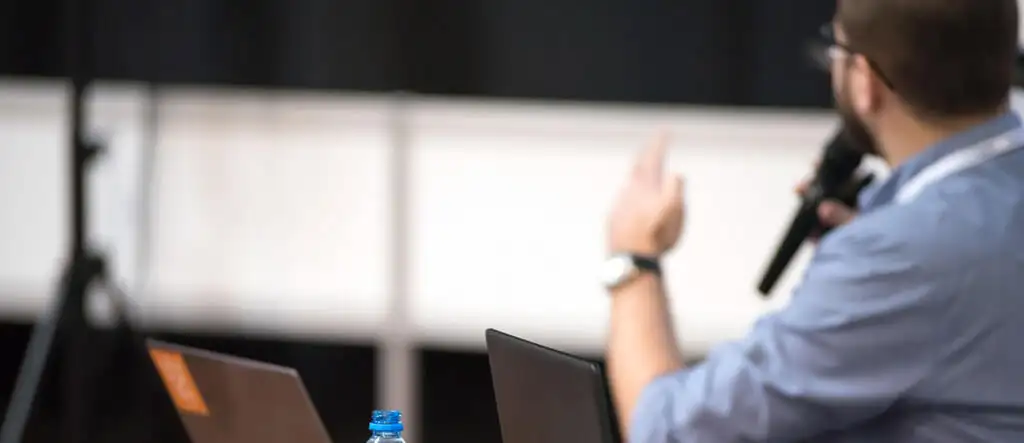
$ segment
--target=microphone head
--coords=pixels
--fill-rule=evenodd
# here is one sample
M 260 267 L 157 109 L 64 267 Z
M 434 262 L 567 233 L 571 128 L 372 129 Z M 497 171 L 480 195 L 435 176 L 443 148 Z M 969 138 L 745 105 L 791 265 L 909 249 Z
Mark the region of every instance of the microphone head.
M 839 188 L 848 182 L 860 165 L 864 156 L 864 152 L 851 145 L 849 137 L 845 133 L 845 126 L 838 129 L 826 146 L 822 157 L 816 179 L 824 194 L 831 194 L 838 192 Z

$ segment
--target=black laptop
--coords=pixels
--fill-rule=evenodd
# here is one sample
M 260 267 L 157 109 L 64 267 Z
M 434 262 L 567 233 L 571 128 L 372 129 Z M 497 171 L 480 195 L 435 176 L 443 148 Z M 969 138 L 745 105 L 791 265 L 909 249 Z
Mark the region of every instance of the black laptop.
M 503 443 L 616 443 L 620 441 L 618 426 L 613 414 L 606 380 L 599 364 L 489 328 L 486 332 L 486 342 Z

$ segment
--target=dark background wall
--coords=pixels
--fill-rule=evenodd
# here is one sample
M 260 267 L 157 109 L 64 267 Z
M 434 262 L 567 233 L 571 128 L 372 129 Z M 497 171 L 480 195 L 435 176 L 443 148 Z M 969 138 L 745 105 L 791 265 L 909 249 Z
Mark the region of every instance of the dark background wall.
M 420 0 L 93 0 L 98 8 L 99 38 L 97 60 L 102 77 L 187 83 L 377 91 L 401 89 L 438 94 L 752 106 L 826 107 L 831 104 L 826 76 L 807 67 L 800 48 L 833 13 L 834 2 L 814 0 Z M 64 72 L 64 0 L 0 0 L 0 75 L 58 76 Z
M 815 0 L 207 0 L 96 0 L 99 31 L 95 60 L 102 78 L 174 83 L 356 91 L 403 90 L 461 96 L 615 101 L 743 106 L 824 108 L 831 105 L 827 77 L 809 68 L 801 52 L 802 44 L 831 16 L 835 2 Z M 375 348 L 351 343 L 320 343 L 192 334 L 169 334 L 168 340 L 298 367 L 335 441 L 364 441 L 367 416 L 373 405 Z M 423 349 L 423 442 L 500 442 L 486 359 L 484 355 Z M 66 74 L 64 0 L 0 0 L 0 76 L 57 77 Z M 182 441 L 159 387 L 137 374 L 146 373 L 128 353 L 111 351 L 114 358 L 95 388 L 102 393 L 100 409 L 108 420 L 97 425 L 111 441 Z M 30 330 L 29 325 L 5 322 L 0 323 L 0 401 L 6 403 Z M 31 428 L 36 441 L 57 441 L 47 433 L 60 406 L 59 388 L 52 377 L 69 364 L 57 359 Z M 93 337 L 97 351 L 109 346 L 109 333 Z

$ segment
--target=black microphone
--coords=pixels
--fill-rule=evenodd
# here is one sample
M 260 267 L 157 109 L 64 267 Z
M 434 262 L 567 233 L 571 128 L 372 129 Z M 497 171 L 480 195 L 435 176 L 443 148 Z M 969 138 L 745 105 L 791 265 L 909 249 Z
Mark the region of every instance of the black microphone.
M 817 213 L 818 206 L 827 199 L 836 199 L 851 207 L 855 206 L 858 193 L 874 179 L 871 174 L 858 179 L 854 176 L 864 156 L 863 152 L 851 146 L 848 138 L 841 127 L 826 145 L 818 168 L 813 179 L 805 192 L 801 197 L 801 203 L 787 231 L 768 266 L 758 286 L 759 292 L 765 296 L 769 294 L 805 240 L 815 233 L 825 234 L 831 228 L 823 225 Z

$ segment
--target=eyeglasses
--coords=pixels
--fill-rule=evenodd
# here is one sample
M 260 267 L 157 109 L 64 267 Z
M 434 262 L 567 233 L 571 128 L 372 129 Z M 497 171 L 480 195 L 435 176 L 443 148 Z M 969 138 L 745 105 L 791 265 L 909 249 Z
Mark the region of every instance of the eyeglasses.
M 832 26 L 831 24 L 825 24 L 819 29 L 820 41 L 814 44 L 811 51 L 812 59 L 818 67 L 827 71 L 831 71 L 834 62 L 842 57 L 859 54 L 865 58 L 871 68 L 883 83 L 891 90 L 895 90 L 890 80 L 881 70 L 875 61 L 866 55 L 857 51 L 848 45 L 840 42 L 836 41 Z

